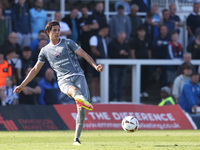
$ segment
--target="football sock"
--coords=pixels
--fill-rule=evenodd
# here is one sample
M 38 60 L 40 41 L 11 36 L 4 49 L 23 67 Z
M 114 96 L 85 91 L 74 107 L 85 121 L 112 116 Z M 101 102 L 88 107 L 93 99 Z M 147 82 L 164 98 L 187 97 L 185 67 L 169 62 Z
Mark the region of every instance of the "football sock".
M 79 139 L 81 134 L 84 122 L 85 118 L 86 110 L 84 109 L 82 110 L 76 110 L 78 111 L 76 121 L 76 128 L 74 141 L 76 141 L 77 137 Z
M 77 90 L 76 89 L 73 93 L 72 97 L 76 100 L 76 97 L 81 95 L 82 97 L 82 95 L 81 91 Z

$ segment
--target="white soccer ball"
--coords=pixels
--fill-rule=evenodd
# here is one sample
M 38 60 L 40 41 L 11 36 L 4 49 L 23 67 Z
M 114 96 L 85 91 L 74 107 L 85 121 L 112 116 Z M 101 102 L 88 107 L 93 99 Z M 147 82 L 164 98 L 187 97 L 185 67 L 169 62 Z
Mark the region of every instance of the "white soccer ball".
M 138 130 L 139 126 L 139 123 L 137 119 L 132 116 L 126 116 L 122 121 L 122 127 L 125 131 L 130 132 L 136 132 L 134 131 Z

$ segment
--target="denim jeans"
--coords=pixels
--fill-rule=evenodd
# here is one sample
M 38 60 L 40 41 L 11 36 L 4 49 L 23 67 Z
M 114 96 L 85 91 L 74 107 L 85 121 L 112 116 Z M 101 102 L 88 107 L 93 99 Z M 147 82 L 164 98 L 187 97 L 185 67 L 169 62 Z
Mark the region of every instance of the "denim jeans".
M 111 90 L 112 94 L 111 92 L 112 99 L 114 99 L 118 101 L 120 101 L 122 93 L 123 86 L 126 78 L 126 70 L 127 72 L 126 66 L 111 66 Z

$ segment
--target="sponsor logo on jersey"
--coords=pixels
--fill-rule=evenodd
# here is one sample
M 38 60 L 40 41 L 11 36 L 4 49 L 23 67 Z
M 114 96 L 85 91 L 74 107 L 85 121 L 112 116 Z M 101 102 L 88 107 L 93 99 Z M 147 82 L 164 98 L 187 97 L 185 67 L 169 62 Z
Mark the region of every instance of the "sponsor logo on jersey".
M 61 55 L 61 53 L 60 52 L 56 52 L 56 54 L 55 54 L 58 59 Z

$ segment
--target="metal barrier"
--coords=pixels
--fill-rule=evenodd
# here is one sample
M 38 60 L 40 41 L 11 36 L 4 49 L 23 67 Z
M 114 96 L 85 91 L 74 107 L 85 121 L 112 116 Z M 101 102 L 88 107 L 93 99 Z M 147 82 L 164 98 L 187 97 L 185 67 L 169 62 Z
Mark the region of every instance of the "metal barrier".
M 179 65 L 183 63 L 183 61 L 179 60 L 154 60 L 147 60 L 143 59 L 139 60 L 133 59 L 97 59 L 97 63 L 99 64 L 103 64 L 104 66 L 104 70 L 100 75 L 100 94 L 102 101 L 100 102 L 104 103 L 108 103 L 109 101 L 109 66 L 112 65 L 128 65 L 132 66 L 132 102 L 135 103 L 140 103 L 141 84 L 141 66 L 144 65 L 152 66 L 155 65 Z M 200 60 L 193 60 L 192 63 L 194 65 L 200 65 Z

